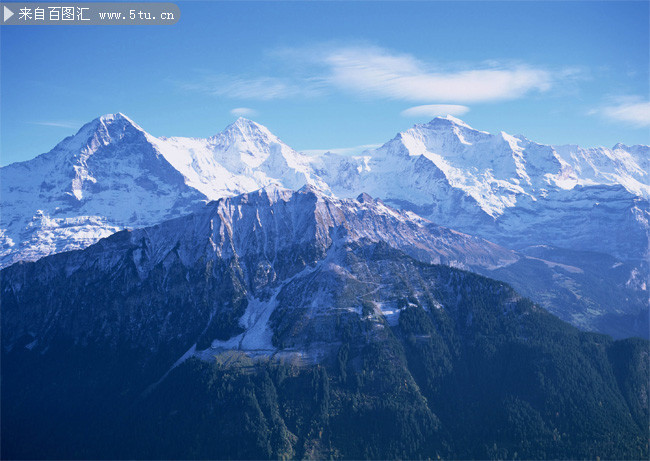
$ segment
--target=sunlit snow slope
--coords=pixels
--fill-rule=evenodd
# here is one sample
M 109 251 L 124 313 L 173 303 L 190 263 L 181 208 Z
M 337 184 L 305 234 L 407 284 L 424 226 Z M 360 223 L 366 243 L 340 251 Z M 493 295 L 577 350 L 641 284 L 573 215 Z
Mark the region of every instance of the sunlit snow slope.
M 2 215 L 0 229 L 0 265 L 5 266 L 19 260 L 35 260 L 45 255 L 73 249 L 83 248 L 120 229 L 142 227 L 189 213 L 208 200 L 255 190 L 273 184 L 296 189 L 307 183 L 326 188 L 319 179 L 311 176 L 307 159 L 284 144 L 264 127 L 241 118 L 214 137 L 207 139 L 175 138 L 154 138 L 123 114 L 103 116 L 83 126 L 76 135 L 65 139 L 51 151 L 26 162 L 15 163 L 1 169 Z
M 246 119 L 239 119 L 222 132 L 207 139 L 185 138 L 158 138 L 151 136 L 122 114 L 106 115 L 86 124 L 76 135 L 65 139 L 52 150 L 29 161 L 12 164 L 1 169 L 0 266 L 86 246 L 118 230 L 146 226 L 193 211 L 204 202 L 276 185 L 294 190 L 308 184 L 328 194 L 352 199 L 364 191 L 399 208 L 410 210 L 437 223 L 489 239 L 507 247 L 521 249 L 537 244 L 605 253 L 626 260 L 644 260 L 648 247 L 650 147 L 616 145 L 613 149 L 542 145 L 507 133 L 492 134 L 476 130 L 454 117 L 437 118 L 401 133 L 378 149 L 348 156 L 327 153 L 319 156 L 305 156 L 286 145 L 265 127 Z
M 411 210 L 436 222 L 470 233 L 477 234 L 501 244 L 519 249 L 531 245 L 543 244 L 608 253 L 623 258 L 642 259 L 647 252 L 650 183 L 650 147 L 616 145 L 613 149 L 599 148 L 584 149 L 577 146 L 551 146 L 538 144 L 523 137 L 477 131 L 458 119 L 448 116 L 409 129 L 377 149 L 364 152 L 358 156 L 324 155 L 314 161 L 315 169 L 336 195 L 351 196 L 364 191 L 394 205 Z

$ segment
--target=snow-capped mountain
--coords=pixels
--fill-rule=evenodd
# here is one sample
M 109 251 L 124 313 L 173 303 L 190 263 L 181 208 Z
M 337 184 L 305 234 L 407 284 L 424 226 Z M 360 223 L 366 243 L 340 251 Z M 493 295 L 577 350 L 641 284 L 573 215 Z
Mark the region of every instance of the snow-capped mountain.
M 308 184 L 341 197 L 353 198 L 365 191 L 399 208 L 408 209 L 435 222 L 518 249 L 541 244 L 610 254 L 623 259 L 644 259 L 648 246 L 650 147 L 617 145 L 612 149 L 540 145 L 520 136 L 485 133 L 449 116 L 406 130 L 379 148 L 353 156 L 330 154 L 309 157 L 293 150 L 264 127 L 243 117 L 210 139 L 152 137 L 123 114 L 101 116 L 56 146 L 53 150 L 34 159 L 2 167 L 2 211 L 0 265 L 5 266 L 17 260 L 33 260 L 51 253 L 84 247 L 120 229 L 141 227 L 186 213 L 202 202 L 249 192 L 273 184 L 295 190 Z
M 306 184 L 316 185 L 322 188 L 328 187 L 318 178 L 313 175 L 307 157 L 295 151 L 280 140 L 265 127 L 247 119 L 240 118 L 222 132 L 207 139 L 185 138 L 180 137 L 162 138 L 147 137 L 150 141 L 169 163 L 184 176 L 186 184 L 199 191 L 211 200 L 256 190 L 271 184 L 279 185 L 296 190 Z
M 102 116 L 83 126 L 76 135 L 66 138 L 51 151 L 29 161 L 12 164 L 1 169 L 2 215 L 0 260 L 4 266 L 18 260 L 33 260 L 48 254 L 84 247 L 124 227 L 139 227 L 191 211 L 204 197 L 196 190 L 186 185 L 183 177 L 154 147 L 144 131 L 123 114 Z
M 312 177 L 307 159 L 284 144 L 264 127 L 241 118 L 214 137 L 207 139 L 172 138 L 156 138 L 147 133 L 122 113 L 103 116 L 83 126 L 76 135 L 66 138 L 51 151 L 30 161 L 15 163 L 0 169 L 2 214 L 0 229 L 0 267 L 22 260 L 34 260 L 49 254 L 85 247 L 121 229 L 147 226 L 188 213 L 208 200 L 252 191 L 271 184 L 297 189 L 305 184 L 326 187 L 318 178 Z
M 401 208 L 409 209 L 436 222 L 516 248 L 544 243 L 562 247 L 608 253 L 622 258 L 643 259 L 647 251 L 650 186 L 650 147 L 617 145 L 612 149 L 600 148 L 584 149 L 577 146 L 551 146 L 538 144 L 521 136 L 512 136 L 502 132 L 495 135 L 474 129 L 455 117 L 438 118 L 403 132 L 382 146 L 353 157 L 327 154 L 313 161 L 315 170 L 337 195 L 348 196 L 365 191 Z
M 377 149 L 350 156 L 329 154 L 308 157 L 290 148 L 263 126 L 240 118 L 222 132 L 207 139 L 157 138 L 148 134 L 126 116 L 118 114 L 97 118 L 38 158 L 0 168 L 2 213 L 0 220 L 0 267 L 21 260 L 35 260 L 52 253 L 83 248 L 117 231 L 149 226 L 199 210 L 209 200 L 233 196 L 273 185 L 295 190 L 305 185 L 332 197 L 353 198 L 366 192 L 397 208 L 409 211 L 442 225 L 530 254 L 509 265 L 472 264 L 440 254 L 436 261 L 459 265 L 514 284 L 515 288 L 575 325 L 622 336 L 644 332 L 643 313 L 647 311 L 647 264 L 643 260 L 648 250 L 649 146 L 616 146 L 612 149 L 583 149 L 576 146 L 553 147 L 537 144 L 521 136 L 495 135 L 475 130 L 454 117 L 438 118 L 405 131 Z M 550 267 L 555 272 L 550 281 L 539 277 Z

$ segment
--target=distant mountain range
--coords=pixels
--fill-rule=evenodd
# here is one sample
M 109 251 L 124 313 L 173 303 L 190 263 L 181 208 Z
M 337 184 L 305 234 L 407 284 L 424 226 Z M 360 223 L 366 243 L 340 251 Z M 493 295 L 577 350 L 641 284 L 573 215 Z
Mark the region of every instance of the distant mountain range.
M 354 198 L 364 193 L 440 225 L 496 242 L 506 259 L 488 263 L 469 251 L 428 259 L 478 271 L 513 284 L 518 290 L 575 325 L 620 336 L 647 335 L 647 271 L 649 204 L 649 147 L 616 145 L 613 149 L 539 145 L 521 136 L 478 132 L 454 117 L 437 118 L 399 134 L 380 148 L 349 156 L 328 153 L 314 157 L 296 152 L 260 124 L 241 118 L 217 135 L 206 139 L 152 137 L 122 113 L 94 119 L 46 154 L 1 168 L 0 263 L 4 266 L 68 250 L 81 249 L 120 230 L 140 228 L 202 210 L 206 202 L 274 186 L 295 190 L 307 185 L 324 197 Z
M 521 136 L 512 136 L 502 132 L 496 135 L 476 130 L 459 120 L 448 116 L 412 128 L 399 134 L 381 147 L 351 158 L 327 154 L 316 161 L 316 171 L 337 195 L 347 196 L 363 191 L 402 208 L 411 210 L 438 223 L 466 232 L 478 235 L 514 249 L 543 244 L 566 248 L 607 253 L 622 259 L 643 259 L 647 256 L 650 185 L 650 147 L 617 145 L 610 149 L 600 148 L 584 149 L 577 146 L 551 146 L 538 144 Z
M 272 184 L 296 190 L 306 184 L 343 198 L 353 198 L 364 192 L 400 208 L 407 209 L 440 224 L 483 237 L 515 249 L 541 244 L 610 254 L 620 259 L 644 259 L 647 254 L 650 186 L 650 147 L 616 145 L 613 149 L 539 145 L 521 136 L 495 135 L 475 130 L 454 117 L 438 118 L 400 133 L 381 147 L 352 157 L 329 153 L 313 157 L 294 151 L 260 124 L 241 118 L 210 139 L 152 137 L 123 114 L 105 115 L 83 126 L 76 135 L 65 139 L 51 151 L 29 161 L 12 164 L 1 169 L 2 184 L 1 263 L 5 266 L 17 260 L 30 260 L 61 251 L 83 247 L 120 229 L 141 227 L 190 212 L 201 202 L 250 192 Z

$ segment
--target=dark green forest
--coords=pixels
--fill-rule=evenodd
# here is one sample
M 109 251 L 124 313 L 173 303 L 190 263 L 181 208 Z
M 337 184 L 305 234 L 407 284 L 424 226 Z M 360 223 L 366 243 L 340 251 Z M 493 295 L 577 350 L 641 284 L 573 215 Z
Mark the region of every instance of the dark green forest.
M 96 340 L 75 341 L 63 323 L 46 347 L 31 348 L 32 335 L 2 348 L 2 459 L 580 459 L 649 459 L 649 341 L 635 338 L 614 341 L 609 336 L 579 331 L 516 293 L 504 283 L 450 267 L 422 263 L 384 245 L 360 246 L 347 248 L 340 263 L 354 275 L 335 278 L 342 272 L 313 272 L 285 287 L 277 297 L 279 304 L 270 319 L 275 346 L 283 350 L 327 334 L 327 353 L 317 360 L 297 354 L 255 357 L 237 350 L 223 351 L 203 359 L 191 358 L 164 374 L 200 332 L 188 337 L 185 345 L 163 342 L 155 353 L 130 341 L 118 341 L 123 323 L 116 323 L 114 336 L 86 335 Z M 158 290 L 157 303 L 184 301 L 183 312 L 190 312 L 194 286 L 179 272 L 178 278 L 160 278 L 169 286 L 186 283 L 188 298 L 165 297 L 162 285 L 136 284 L 121 298 L 110 290 L 125 290 L 118 275 L 103 285 L 98 280 L 95 291 L 74 299 L 82 307 L 94 302 L 96 312 L 115 312 L 115 299 L 136 303 Z M 322 324 L 305 316 L 303 307 L 322 286 L 338 287 Z M 398 321 L 389 325 L 375 303 L 393 301 L 401 309 Z M 39 306 L 4 296 L 5 308 L 39 313 Z M 26 299 L 62 299 L 39 288 Z M 358 304 L 359 314 L 335 307 Z M 73 325 L 76 305 L 69 306 L 69 324 Z M 368 293 L 368 280 L 384 288 Z
M 98 350 L 65 356 L 67 369 L 43 356 L 34 359 L 27 350 L 5 356 L 3 363 L 3 458 L 275 459 L 320 458 L 375 459 L 417 459 L 460 458 L 501 459 L 559 458 L 648 459 L 648 342 L 637 338 L 615 342 L 606 336 L 581 332 L 521 299 L 506 316 L 494 315 L 500 300 L 485 296 L 468 297 L 457 316 L 472 317 L 471 325 L 457 322 L 442 309 L 428 309 L 412 302 L 403 310 L 397 325 L 380 341 L 361 342 L 345 331 L 338 352 L 325 363 L 311 365 L 284 360 L 252 359 L 236 351 L 221 354 L 212 362 L 191 359 L 174 369 L 167 378 L 150 392 L 142 392 L 144 382 L 137 370 L 130 370 L 127 356 L 110 358 Z M 356 328 L 369 328 L 362 318 Z

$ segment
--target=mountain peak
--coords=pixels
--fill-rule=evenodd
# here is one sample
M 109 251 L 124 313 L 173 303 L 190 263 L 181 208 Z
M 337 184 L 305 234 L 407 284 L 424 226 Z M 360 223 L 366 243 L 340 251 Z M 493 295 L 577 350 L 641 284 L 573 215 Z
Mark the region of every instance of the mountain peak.
M 258 135 L 262 135 L 275 138 L 268 128 L 254 121 L 240 116 L 236 121 L 227 126 L 224 130 L 223 133 L 235 134 L 246 137 Z
M 372 197 L 368 194 L 365 192 L 361 192 L 363 193 L 359 194 L 356 200 L 361 203 L 374 203 L 374 201 Z
M 126 130 L 136 130 L 144 133 L 144 130 L 126 115 L 119 112 L 118 113 L 106 114 L 96 118 L 82 127 L 77 134 L 93 133 L 112 134 L 109 132 L 118 131 L 123 132 Z
M 209 138 L 217 143 L 251 145 L 268 145 L 280 142 L 278 138 L 266 127 L 258 123 L 240 116 L 236 121 L 227 126 L 223 131 Z
M 61 149 L 70 150 L 77 152 L 82 149 L 90 151 L 94 151 L 101 145 L 107 145 L 111 143 L 119 141 L 127 136 L 129 137 L 147 134 L 144 130 L 123 113 L 118 112 L 113 114 L 106 114 L 96 118 L 82 126 L 76 134 L 63 140 L 57 147 Z
M 120 112 L 115 113 L 110 113 L 98 117 L 82 127 L 82 129 L 87 126 L 92 127 L 94 131 L 101 130 L 103 126 L 104 128 L 114 127 L 120 129 L 134 129 L 138 131 L 145 132 L 140 126 L 127 116 Z
M 431 126 L 440 125 L 454 125 L 459 126 L 473 130 L 473 128 L 462 120 L 455 117 L 451 115 L 442 116 L 436 117 L 430 121 L 427 125 Z
M 211 149 L 222 152 L 225 156 L 221 160 L 231 164 L 233 168 L 243 163 L 248 167 L 258 168 L 269 156 L 273 150 L 283 148 L 284 144 L 266 127 L 248 119 L 241 117 L 229 125 L 221 132 L 208 139 Z M 289 149 L 287 145 L 285 148 Z
M 247 118 L 239 116 L 237 119 L 232 125 L 245 126 L 256 125 L 260 125 L 255 122 Z
M 104 123 L 122 122 L 126 122 L 133 125 L 137 125 L 130 118 L 121 112 L 116 112 L 118 113 L 113 113 L 105 114 L 99 117 L 98 116 L 98 120 Z

